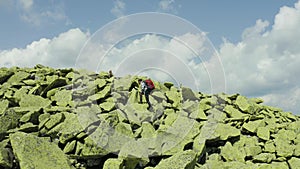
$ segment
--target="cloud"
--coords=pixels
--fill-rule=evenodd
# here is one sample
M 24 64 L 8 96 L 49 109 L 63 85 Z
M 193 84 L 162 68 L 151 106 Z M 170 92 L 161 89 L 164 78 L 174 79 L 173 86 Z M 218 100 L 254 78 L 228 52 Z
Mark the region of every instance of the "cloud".
M 261 35 L 261 33 L 265 32 L 266 28 L 269 26 L 269 22 L 267 21 L 263 21 L 260 19 L 258 20 L 257 20 L 255 25 L 252 27 L 248 28 L 247 27 L 244 31 L 242 35 L 242 39 L 244 40 L 249 39 L 256 38 L 256 37 Z
M 112 9 L 111 8 L 111 13 L 118 18 L 119 17 L 125 16 L 124 15 L 125 7 L 125 3 L 121 0 L 114 0 L 113 3 L 114 1 L 114 5 Z
M 84 64 L 86 68 L 93 68 L 96 61 L 100 70 L 95 71 L 108 70 L 113 70 L 115 75 L 120 76 L 131 74 L 139 74 L 146 75 L 160 81 L 172 81 L 178 85 L 181 84 L 191 87 L 196 90 L 200 86 L 200 91 L 211 92 L 212 86 L 209 73 L 211 74 L 215 74 L 212 69 L 216 62 L 211 62 L 210 58 L 204 58 L 210 52 L 210 56 L 214 51 L 208 51 L 206 42 L 207 44 L 206 34 L 197 34 L 187 33 L 182 35 L 173 37 L 168 37 L 152 34 L 146 34 L 130 39 L 124 40 L 109 50 L 105 55 L 104 59 L 100 63 L 100 53 L 104 54 L 105 52 L 97 51 L 94 59 L 88 60 L 83 57 L 81 60 L 86 61 Z M 92 48 L 90 53 L 84 54 L 89 58 L 94 55 L 91 52 L 96 50 Z M 210 48 L 209 50 L 214 50 Z
M 21 8 L 26 11 L 28 11 L 32 9 L 33 4 L 33 0 L 21 0 L 19 1 L 21 5 Z
M 74 67 L 76 58 L 78 56 L 79 52 L 83 45 L 89 37 L 89 33 L 85 33 L 78 29 L 72 29 L 68 31 L 63 33 L 58 36 L 51 39 L 47 39 L 43 38 L 38 41 L 35 41 L 28 45 L 23 49 L 13 48 L 15 49 L 0 51 L 0 67 L 9 67 L 13 66 L 28 67 L 32 67 L 37 64 L 41 64 L 49 66 L 58 68 L 65 67 Z
M 222 58 L 225 72 L 226 74 L 227 88 L 230 93 L 234 93 L 238 92 L 248 96 L 258 96 L 266 99 L 266 104 L 270 104 L 274 106 L 283 108 L 285 110 L 300 114 L 300 104 L 296 104 L 300 99 L 300 82 L 297 77 L 300 72 L 299 65 L 300 67 L 300 40 L 299 42 L 300 34 L 300 1 L 293 7 L 282 7 L 276 16 L 275 15 L 274 23 L 268 31 L 269 22 L 267 21 L 257 20 L 256 24 L 252 27 L 245 29 L 241 39 L 243 40 L 235 44 L 225 41 L 220 48 L 220 54 Z
M 159 8 L 158 11 L 162 12 L 166 12 L 177 13 L 177 11 L 175 7 L 174 8 L 175 0 L 160 0 L 159 5 L 158 3 Z
M 69 24 L 70 22 L 64 11 L 64 8 L 62 3 L 55 3 L 48 4 L 44 6 L 40 6 L 35 3 L 34 0 L 17 0 L 17 3 L 21 19 L 26 22 L 34 26 L 40 26 L 51 23 L 56 22 L 65 22 L 65 24 Z

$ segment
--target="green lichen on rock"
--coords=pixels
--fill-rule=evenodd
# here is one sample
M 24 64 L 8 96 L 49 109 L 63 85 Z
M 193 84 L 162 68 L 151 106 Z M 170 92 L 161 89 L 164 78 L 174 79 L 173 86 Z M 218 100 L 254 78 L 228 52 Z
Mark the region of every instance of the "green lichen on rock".
M 14 153 L 18 160 L 19 160 L 20 168 L 24 169 L 41 168 L 51 168 L 62 169 L 73 168 L 70 164 L 70 162 L 66 155 L 64 154 L 62 150 L 58 148 L 55 144 L 50 142 L 47 138 L 41 138 L 28 134 L 20 132 L 16 132 L 16 133 L 10 135 L 10 140 L 13 150 Z
M 121 159 L 116 159 L 110 158 L 112 159 L 107 159 L 104 164 L 103 169 L 122 169 L 123 164 L 123 160 Z
M 258 128 L 260 127 L 264 127 L 264 121 L 258 120 L 254 121 L 251 121 L 247 123 L 244 123 L 242 127 L 247 131 L 252 133 L 256 133 Z
M 1 166 L 6 169 L 6 168 L 9 169 L 7 168 L 12 168 L 13 164 L 13 158 L 12 154 L 11 149 L 10 149 L 6 147 L 8 143 L 8 140 L 3 140 L 5 141 L 0 142 L 0 166 Z
M 153 107 L 149 110 L 144 96 L 140 104 L 140 98 L 138 79 L 147 79 L 147 77 L 132 76 L 112 77 L 106 72 L 97 73 L 84 70 L 66 69 L 55 69 L 37 64 L 34 68 L 0 68 L 0 168 L 75 168 L 80 169 L 103 168 L 109 169 L 122 168 L 185 168 L 208 169 L 231 168 L 235 169 L 248 168 L 275 169 L 300 168 L 300 122 L 299 117 L 289 112 L 285 112 L 278 108 L 264 105 L 260 98 L 248 98 L 239 94 L 228 95 L 224 93 L 212 94 L 205 94 L 183 86 L 178 87 L 170 82 L 164 82 L 154 81 L 156 88 L 149 97 Z
M 8 100 L 1 100 L 0 103 L 0 116 L 4 113 L 7 108 L 8 108 L 9 102 Z
M 257 130 L 257 136 L 262 139 L 265 140 L 269 140 L 270 138 L 270 132 L 268 128 L 266 127 L 258 127 Z
M 50 106 L 51 102 L 51 101 L 40 96 L 32 95 L 23 95 L 21 100 L 19 104 L 21 108 L 22 107 L 29 107 L 44 108 L 48 106 Z
M 196 158 L 196 154 L 195 152 L 191 150 L 187 150 L 187 151 L 178 152 L 178 153 L 173 155 L 173 156 L 166 159 L 164 159 L 154 168 L 157 169 L 167 169 L 171 167 L 171 168 L 176 169 L 191 169 L 195 168 Z
M 289 161 L 288 159 L 288 163 L 291 169 L 296 169 L 300 167 L 300 159 L 298 158 L 292 157 Z
M 239 149 L 237 148 L 239 147 L 232 146 L 230 142 L 227 142 L 223 148 L 222 146 L 221 153 L 222 157 L 227 161 L 237 161 L 244 162 L 246 155 L 244 152 Z

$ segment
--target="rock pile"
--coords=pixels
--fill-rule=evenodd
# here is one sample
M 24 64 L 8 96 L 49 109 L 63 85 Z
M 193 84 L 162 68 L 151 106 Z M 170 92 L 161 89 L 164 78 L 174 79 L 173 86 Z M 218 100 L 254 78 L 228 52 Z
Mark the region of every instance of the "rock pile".
M 171 83 L 155 82 L 156 90 L 149 96 L 154 108 L 148 112 L 146 101 L 143 105 L 138 103 L 138 90 L 132 86 L 137 83 L 138 76 L 112 77 L 107 72 L 95 73 L 82 70 L 66 69 L 55 69 L 38 65 L 33 68 L 0 68 L 0 168 L 42 169 L 91 168 L 119 169 L 128 168 L 166 169 L 170 168 L 185 169 L 220 169 L 224 168 L 291 169 L 300 168 L 300 124 L 299 117 L 274 107 L 263 105 L 261 99 L 253 98 L 247 98 L 239 94 L 227 95 L 223 93 L 210 95 L 193 91 L 186 87 L 176 87 Z

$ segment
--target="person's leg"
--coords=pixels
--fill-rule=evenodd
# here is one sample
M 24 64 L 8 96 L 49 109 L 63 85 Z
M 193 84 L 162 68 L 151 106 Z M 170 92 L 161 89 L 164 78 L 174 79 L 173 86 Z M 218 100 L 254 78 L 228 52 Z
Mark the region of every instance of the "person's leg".
M 151 91 L 152 90 L 148 90 L 148 88 L 145 93 L 145 97 L 148 104 L 148 110 L 151 106 L 151 104 L 149 100 L 149 95 Z
M 142 104 L 142 97 L 143 93 L 141 91 L 140 93 L 140 104 Z

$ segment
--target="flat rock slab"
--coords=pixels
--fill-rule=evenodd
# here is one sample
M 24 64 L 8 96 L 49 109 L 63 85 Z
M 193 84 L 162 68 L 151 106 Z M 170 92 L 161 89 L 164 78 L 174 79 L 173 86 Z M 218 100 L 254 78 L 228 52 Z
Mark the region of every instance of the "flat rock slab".
M 49 142 L 48 138 L 43 138 L 37 137 L 33 135 L 21 132 L 17 132 L 9 136 L 10 140 L 13 150 L 13 151 L 19 162 L 21 169 L 44 169 L 48 168 L 59 169 L 72 169 L 68 158 L 58 146 L 53 143 Z
M 191 169 L 195 168 L 196 158 L 196 154 L 195 152 L 191 150 L 186 150 L 188 151 L 179 152 L 171 157 L 166 159 L 164 159 L 154 168 L 157 169 L 167 169 L 171 168 L 176 169 Z

